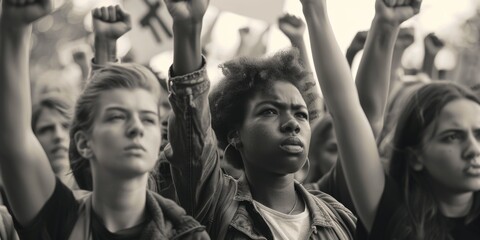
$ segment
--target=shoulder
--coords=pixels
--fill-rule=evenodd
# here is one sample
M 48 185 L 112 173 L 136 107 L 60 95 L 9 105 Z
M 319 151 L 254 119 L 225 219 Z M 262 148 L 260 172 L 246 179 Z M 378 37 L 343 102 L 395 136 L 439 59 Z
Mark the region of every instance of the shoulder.
M 190 238 L 186 236 L 191 236 L 200 237 L 197 239 L 208 239 L 204 238 L 206 233 L 204 232 L 205 228 L 197 221 L 192 217 L 186 214 L 185 210 L 175 202 L 171 200 L 161 196 L 155 192 L 149 191 L 147 193 L 147 207 L 152 215 L 152 220 L 156 222 L 167 222 L 171 224 L 172 229 L 166 231 L 173 231 L 170 233 L 165 232 L 166 235 L 174 234 L 175 238 L 185 237 Z M 165 231 L 167 229 L 162 229 L 161 232 Z
M 0 239 L 18 239 L 18 236 L 14 228 L 14 225 L 13 220 L 11 216 L 6 207 L 2 205 L 1 207 L 0 205 Z
M 309 191 L 313 196 L 314 194 L 316 201 L 321 201 L 326 205 L 333 211 L 335 211 L 342 219 L 352 223 L 354 226 L 357 220 L 357 219 L 353 213 L 341 203 L 339 202 L 334 198 L 328 194 L 317 190 L 311 190 Z

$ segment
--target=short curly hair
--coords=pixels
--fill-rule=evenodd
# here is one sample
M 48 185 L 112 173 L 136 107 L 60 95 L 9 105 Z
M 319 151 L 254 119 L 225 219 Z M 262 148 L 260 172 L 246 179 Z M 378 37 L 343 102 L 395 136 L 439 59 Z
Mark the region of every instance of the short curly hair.
M 223 72 L 224 77 L 212 91 L 209 96 L 209 100 L 212 119 L 212 127 L 218 140 L 218 148 L 225 149 L 228 145 L 228 135 L 231 131 L 239 128 L 243 123 L 245 117 L 247 102 L 258 92 L 264 92 L 272 86 L 276 81 L 284 81 L 292 83 L 301 93 L 303 87 L 300 83 L 311 74 L 301 64 L 299 60 L 299 52 L 295 48 L 281 51 L 270 57 L 258 58 L 250 58 L 244 57 L 235 59 L 225 63 L 220 66 Z M 225 152 L 225 159 L 236 168 L 243 169 L 243 162 L 238 151 L 228 149 L 231 150 Z

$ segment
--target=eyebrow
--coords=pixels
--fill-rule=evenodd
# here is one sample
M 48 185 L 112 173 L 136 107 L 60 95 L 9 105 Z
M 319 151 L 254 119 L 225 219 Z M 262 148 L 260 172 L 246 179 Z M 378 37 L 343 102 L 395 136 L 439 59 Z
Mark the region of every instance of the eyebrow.
M 445 129 L 436 132 L 435 135 L 440 136 L 450 132 L 464 132 L 468 131 L 466 130 L 463 128 L 462 128 L 455 126 L 456 127 L 452 127 Z M 474 132 L 479 131 L 480 131 L 480 127 L 475 127 L 473 130 Z
M 285 109 L 289 107 L 287 106 L 292 106 L 292 108 L 296 110 L 301 109 L 305 109 L 306 111 L 307 107 L 305 105 L 299 104 L 287 104 L 282 102 L 276 101 L 267 100 L 259 103 L 255 106 L 255 109 L 259 108 L 264 105 L 272 105 L 278 108 L 283 109 Z
M 111 106 L 113 107 L 107 107 L 105 110 L 105 112 L 114 111 L 128 112 L 127 109 L 121 107 L 115 106 Z M 158 115 L 158 113 L 150 110 L 140 110 L 140 113 L 142 113 Z

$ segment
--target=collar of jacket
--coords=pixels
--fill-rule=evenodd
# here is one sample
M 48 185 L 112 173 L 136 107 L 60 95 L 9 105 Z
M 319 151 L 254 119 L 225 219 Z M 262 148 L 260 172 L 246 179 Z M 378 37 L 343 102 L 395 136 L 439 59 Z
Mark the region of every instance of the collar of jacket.
M 324 227 L 333 227 L 334 221 L 330 215 L 325 202 L 315 196 L 307 191 L 301 184 L 296 181 L 294 183 L 295 189 L 302 197 L 305 202 L 310 214 L 313 226 Z M 253 206 L 253 200 L 251 192 L 244 173 L 237 181 L 237 188 L 234 196 L 234 200 L 241 202 L 247 202 Z
M 147 191 L 146 207 L 151 215 L 152 219 L 151 223 L 147 226 L 142 235 L 142 239 L 177 239 L 194 232 L 201 232 L 205 230 L 205 227 L 199 224 L 193 217 L 186 215 L 185 210 L 172 201 L 157 194 L 151 191 Z M 169 228 L 174 230 L 171 232 L 165 232 L 164 230 Z M 206 234 L 204 231 L 203 233 L 198 236 Z M 146 234 L 149 237 L 143 238 Z M 201 239 L 210 239 L 208 238 L 198 238 Z M 169 220 L 167 223 L 166 219 Z

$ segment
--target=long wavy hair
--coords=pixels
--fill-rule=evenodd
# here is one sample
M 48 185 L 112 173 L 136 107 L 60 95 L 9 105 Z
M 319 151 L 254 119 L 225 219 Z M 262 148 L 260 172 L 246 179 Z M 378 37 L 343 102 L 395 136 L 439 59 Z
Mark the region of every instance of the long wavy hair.
M 413 161 L 415 157 L 412 150 L 419 150 L 422 144 L 421 141 L 427 127 L 431 125 L 446 105 L 454 100 L 463 99 L 467 99 L 480 104 L 480 100 L 474 95 L 472 91 L 455 83 L 439 82 L 427 84 L 423 86 L 413 93 L 401 112 L 395 131 L 393 142 L 393 149 L 389 172 L 390 176 L 399 184 L 405 204 L 399 212 L 397 210 L 399 221 L 392 232 L 396 239 L 452 239 L 449 235 L 450 230 L 447 224 L 447 218 L 442 215 L 437 202 L 427 180 L 425 170 L 420 171 L 416 171 L 411 168 L 410 161 Z M 474 197 L 475 204 L 471 210 L 469 215 L 477 214 L 479 210 L 479 195 L 477 190 Z

